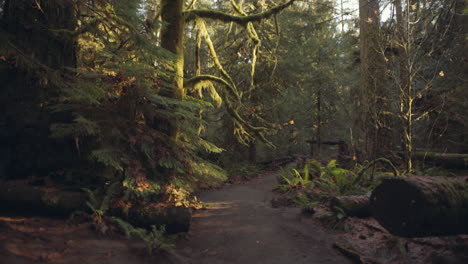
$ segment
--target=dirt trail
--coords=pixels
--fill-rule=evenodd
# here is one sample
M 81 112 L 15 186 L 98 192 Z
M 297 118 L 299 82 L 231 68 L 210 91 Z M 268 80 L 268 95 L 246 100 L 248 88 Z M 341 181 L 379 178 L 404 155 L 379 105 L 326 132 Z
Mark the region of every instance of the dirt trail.
M 74 224 L 61 220 L 45 218 L 0 217 L 0 264 L 31 264 L 39 263 L 62 264 L 183 264 L 263 264 L 298 264 L 303 263 L 338 264 L 350 262 L 330 247 L 335 234 L 324 229 L 311 218 L 306 217 L 296 208 L 272 208 L 270 202 L 274 194 L 272 190 L 275 184 L 275 173 L 270 173 L 243 184 L 227 186 L 219 190 L 206 192 L 199 197 L 209 204 L 209 209 L 197 211 L 194 215 L 190 232 L 183 238 L 179 240 L 175 248 L 165 253 L 152 256 L 145 254 L 144 242 L 137 239 L 126 240 L 119 236 L 97 236 L 95 231 L 90 230 L 89 224 Z
M 210 191 L 201 195 L 200 199 L 209 204 L 209 209 L 196 212 L 193 218 L 190 232 L 187 234 L 187 238 L 179 241 L 174 251 L 178 258 L 171 262 L 178 263 L 183 262 L 193 264 L 201 263 L 232 264 L 236 263 L 249 264 L 283 264 L 318 263 L 322 264 L 331 263 L 351 263 L 331 247 L 333 235 L 324 229 L 315 221 L 302 215 L 298 208 L 272 208 L 270 202 L 274 194 L 272 190 L 275 184 L 275 174 L 271 173 L 241 185 L 232 185 L 216 191 Z

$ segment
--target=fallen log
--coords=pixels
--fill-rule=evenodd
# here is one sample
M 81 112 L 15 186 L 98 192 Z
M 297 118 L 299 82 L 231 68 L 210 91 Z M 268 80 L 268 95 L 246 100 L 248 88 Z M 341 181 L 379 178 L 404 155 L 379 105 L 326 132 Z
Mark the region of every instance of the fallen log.
M 417 237 L 462 234 L 468 233 L 468 183 L 466 177 L 453 178 L 439 177 L 419 177 L 399 178 L 386 178 L 382 182 L 372 193 L 370 200 L 371 211 L 376 220 L 391 233 L 398 236 L 407 237 Z
M 64 189 L 40 186 L 34 186 L 16 182 L 4 182 L 0 184 L 0 212 L 7 213 L 11 213 L 28 216 L 41 216 L 65 218 L 69 217 L 72 212 L 79 211 L 88 211 L 89 209 L 86 204 L 89 198 L 87 193 L 80 190 L 76 190 Z M 191 218 L 191 208 L 172 206 L 158 206 L 154 204 L 148 204 L 143 206 L 136 206 L 131 208 L 127 215 L 117 210 L 112 209 L 105 214 L 107 215 L 120 217 L 135 226 L 148 228 L 152 225 L 158 226 L 165 225 L 167 233 L 173 234 L 183 232 L 188 232 Z
M 48 187 L 41 187 L 18 183 L 0 183 L 0 211 L 18 214 L 29 215 L 42 215 L 64 217 L 68 217 L 73 211 L 85 209 L 85 204 L 88 198 L 87 194 L 79 190 L 65 190 Z
M 468 154 L 448 153 L 426 152 L 414 152 L 414 159 L 425 163 L 434 166 L 440 166 L 445 168 L 462 169 L 468 169 Z
M 354 195 L 350 196 L 341 196 L 332 198 L 330 202 L 330 206 L 332 210 L 336 212 L 341 209 L 347 216 L 362 217 L 368 217 L 371 215 L 370 204 L 370 195 Z
M 142 206 L 138 206 L 131 208 L 127 216 L 121 215 L 117 215 L 120 217 L 132 224 L 132 225 L 140 227 L 149 228 L 153 225 L 159 226 L 164 225 L 167 233 L 174 234 L 184 232 L 188 232 L 190 227 L 192 212 L 191 208 L 179 206 L 162 206 L 154 203 Z

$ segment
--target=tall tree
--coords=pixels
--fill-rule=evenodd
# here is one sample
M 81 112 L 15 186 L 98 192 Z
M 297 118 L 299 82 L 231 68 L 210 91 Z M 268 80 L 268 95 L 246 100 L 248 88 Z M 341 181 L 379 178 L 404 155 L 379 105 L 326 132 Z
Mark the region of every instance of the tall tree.
M 76 49 L 77 39 L 75 34 L 62 35 L 58 32 L 73 32 L 77 25 L 77 17 L 73 2 L 60 0 L 42 1 L 21 0 L 17 1 L 7 0 L 2 2 L 0 17 L 0 81 L 1 85 L 0 90 L 0 121 L 3 125 L 0 129 L 4 134 L 1 138 L 2 143 L 0 147 L 5 156 L 1 159 L 7 162 L 9 172 L 16 176 L 26 176 L 34 170 L 44 170 L 57 166 L 52 159 L 56 158 L 60 160 L 62 148 L 53 149 L 56 144 L 48 140 L 49 128 L 52 121 L 47 109 L 47 104 L 56 93 L 60 83 L 58 77 L 68 70 L 76 67 Z M 49 155 L 42 155 L 46 151 Z
M 361 126 L 364 133 L 364 147 L 367 158 L 374 159 L 387 154 L 391 149 L 391 132 L 390 119 L 388 115 L 389 111 L 389 104 L 384 82 L 384 62 L 383 58 L 379 52 L 380 40 L 380 21 L 379 0 L 359 0 L 360 36 L 360 50 L 361 72 L 361 93 L 358 105 L 361 115 Z

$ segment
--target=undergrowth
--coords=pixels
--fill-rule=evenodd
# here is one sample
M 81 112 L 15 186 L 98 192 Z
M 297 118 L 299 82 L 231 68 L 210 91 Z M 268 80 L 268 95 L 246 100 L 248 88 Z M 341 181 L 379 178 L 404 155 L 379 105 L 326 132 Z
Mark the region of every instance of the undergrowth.
M 104 235 L 117 231 L 123 233 L 127 239 L 134 238 L 140 239 L 145 242 L 147 254 L 151 255 L 159 251 L 166 250 L 174 246 L 174 242 L 175 236 L 170 236 L 166 234 L 166 230 L 164 225 L 160 226 L 152 225 L 150 230 L 133 226 L 132 224 L 118 217 L 109 215 L 108 212 L 110 208 L 113 194 L 115 193 L 119 185 L 119 181 L 108 186 L 104 193 L 100 195 L 98 191 L 93 191 L 86 188 L 82 189 L 88 193 L 88 200 L 86 204 L 91 213 L 90 216 L 91 221 L 94 228 L 99 234 Z
M 396 168 L 391 162 L 385 159 L 379 159 L 357 166 L 352 170 L 339 167 L 335 159 L 324 165 L 315 160 L 311 159 L 306 161 L 303 167 L 299 168 L 295 168 L 291 165 L 281 169 L 277 178 L 278 185 L 277 188 L 281 193 L 293 193 L 295 196 L 295 203 L 307 213 L 314 213 L 316 208 L 333 197 L 352 195 L 362 195 L 368 193 L 378 185 L 383 177 L 392 176 L 400 176 L 400 172 Z M 340 221 L 346 218 L 346 214 L 339 208 L 334 208 L 333 212 L 317 213 L 317 217 L 326 219 L 326 222 L 331 223 L 335 229 Z M 384 172 L 381 168 L 375 165 L 379 163 L 383 163 L 393 171 L 391 172 Z
M 227 172 L 228 178 L 230 181 L 241 180 L 247 180 L 251 179 L 259 174 L 264 168 L 260 165 L 247 162 L 237 163 L 232 163 L 230 162 L 225 164 L 225 169 Z

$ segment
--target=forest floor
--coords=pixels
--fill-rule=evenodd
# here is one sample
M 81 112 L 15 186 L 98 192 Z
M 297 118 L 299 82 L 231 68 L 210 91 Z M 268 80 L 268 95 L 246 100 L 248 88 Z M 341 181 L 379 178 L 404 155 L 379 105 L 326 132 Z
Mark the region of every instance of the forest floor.
M 179 238 L 174 248 L 164 253 L 148 256 L 143 242 L 136 240 L 128 240 L 118 236 L 99 236 L 88 225 L 44 218 L 0 217 L 0 264 L 58 263 L 81 264 L 119 264 L 130 263 L 134 264 L 153 263 L 194 264 L 203 263 L 226 264 L 230 263 L 255 264 L 344 263 L 468 263 L 468 236 L 457 236 L 434 238 L 403 239 L 390 235 L 371 218 L 366 219 L 348 218 L 333 229 L 319 221 L 315 216 L 302 214 L 300 208 L 271 206 L 271 200 L 280 195 L 272 191 L 276 184 L 276 173 L 267 172 L 247 182 L 229 185 L 216 190 L 205 191 L 199 196 L 207 205 L 207 209 L 194 212 L 190 231 Z M 335 247 L 339 248 L 349 256 L 345 258 Z

